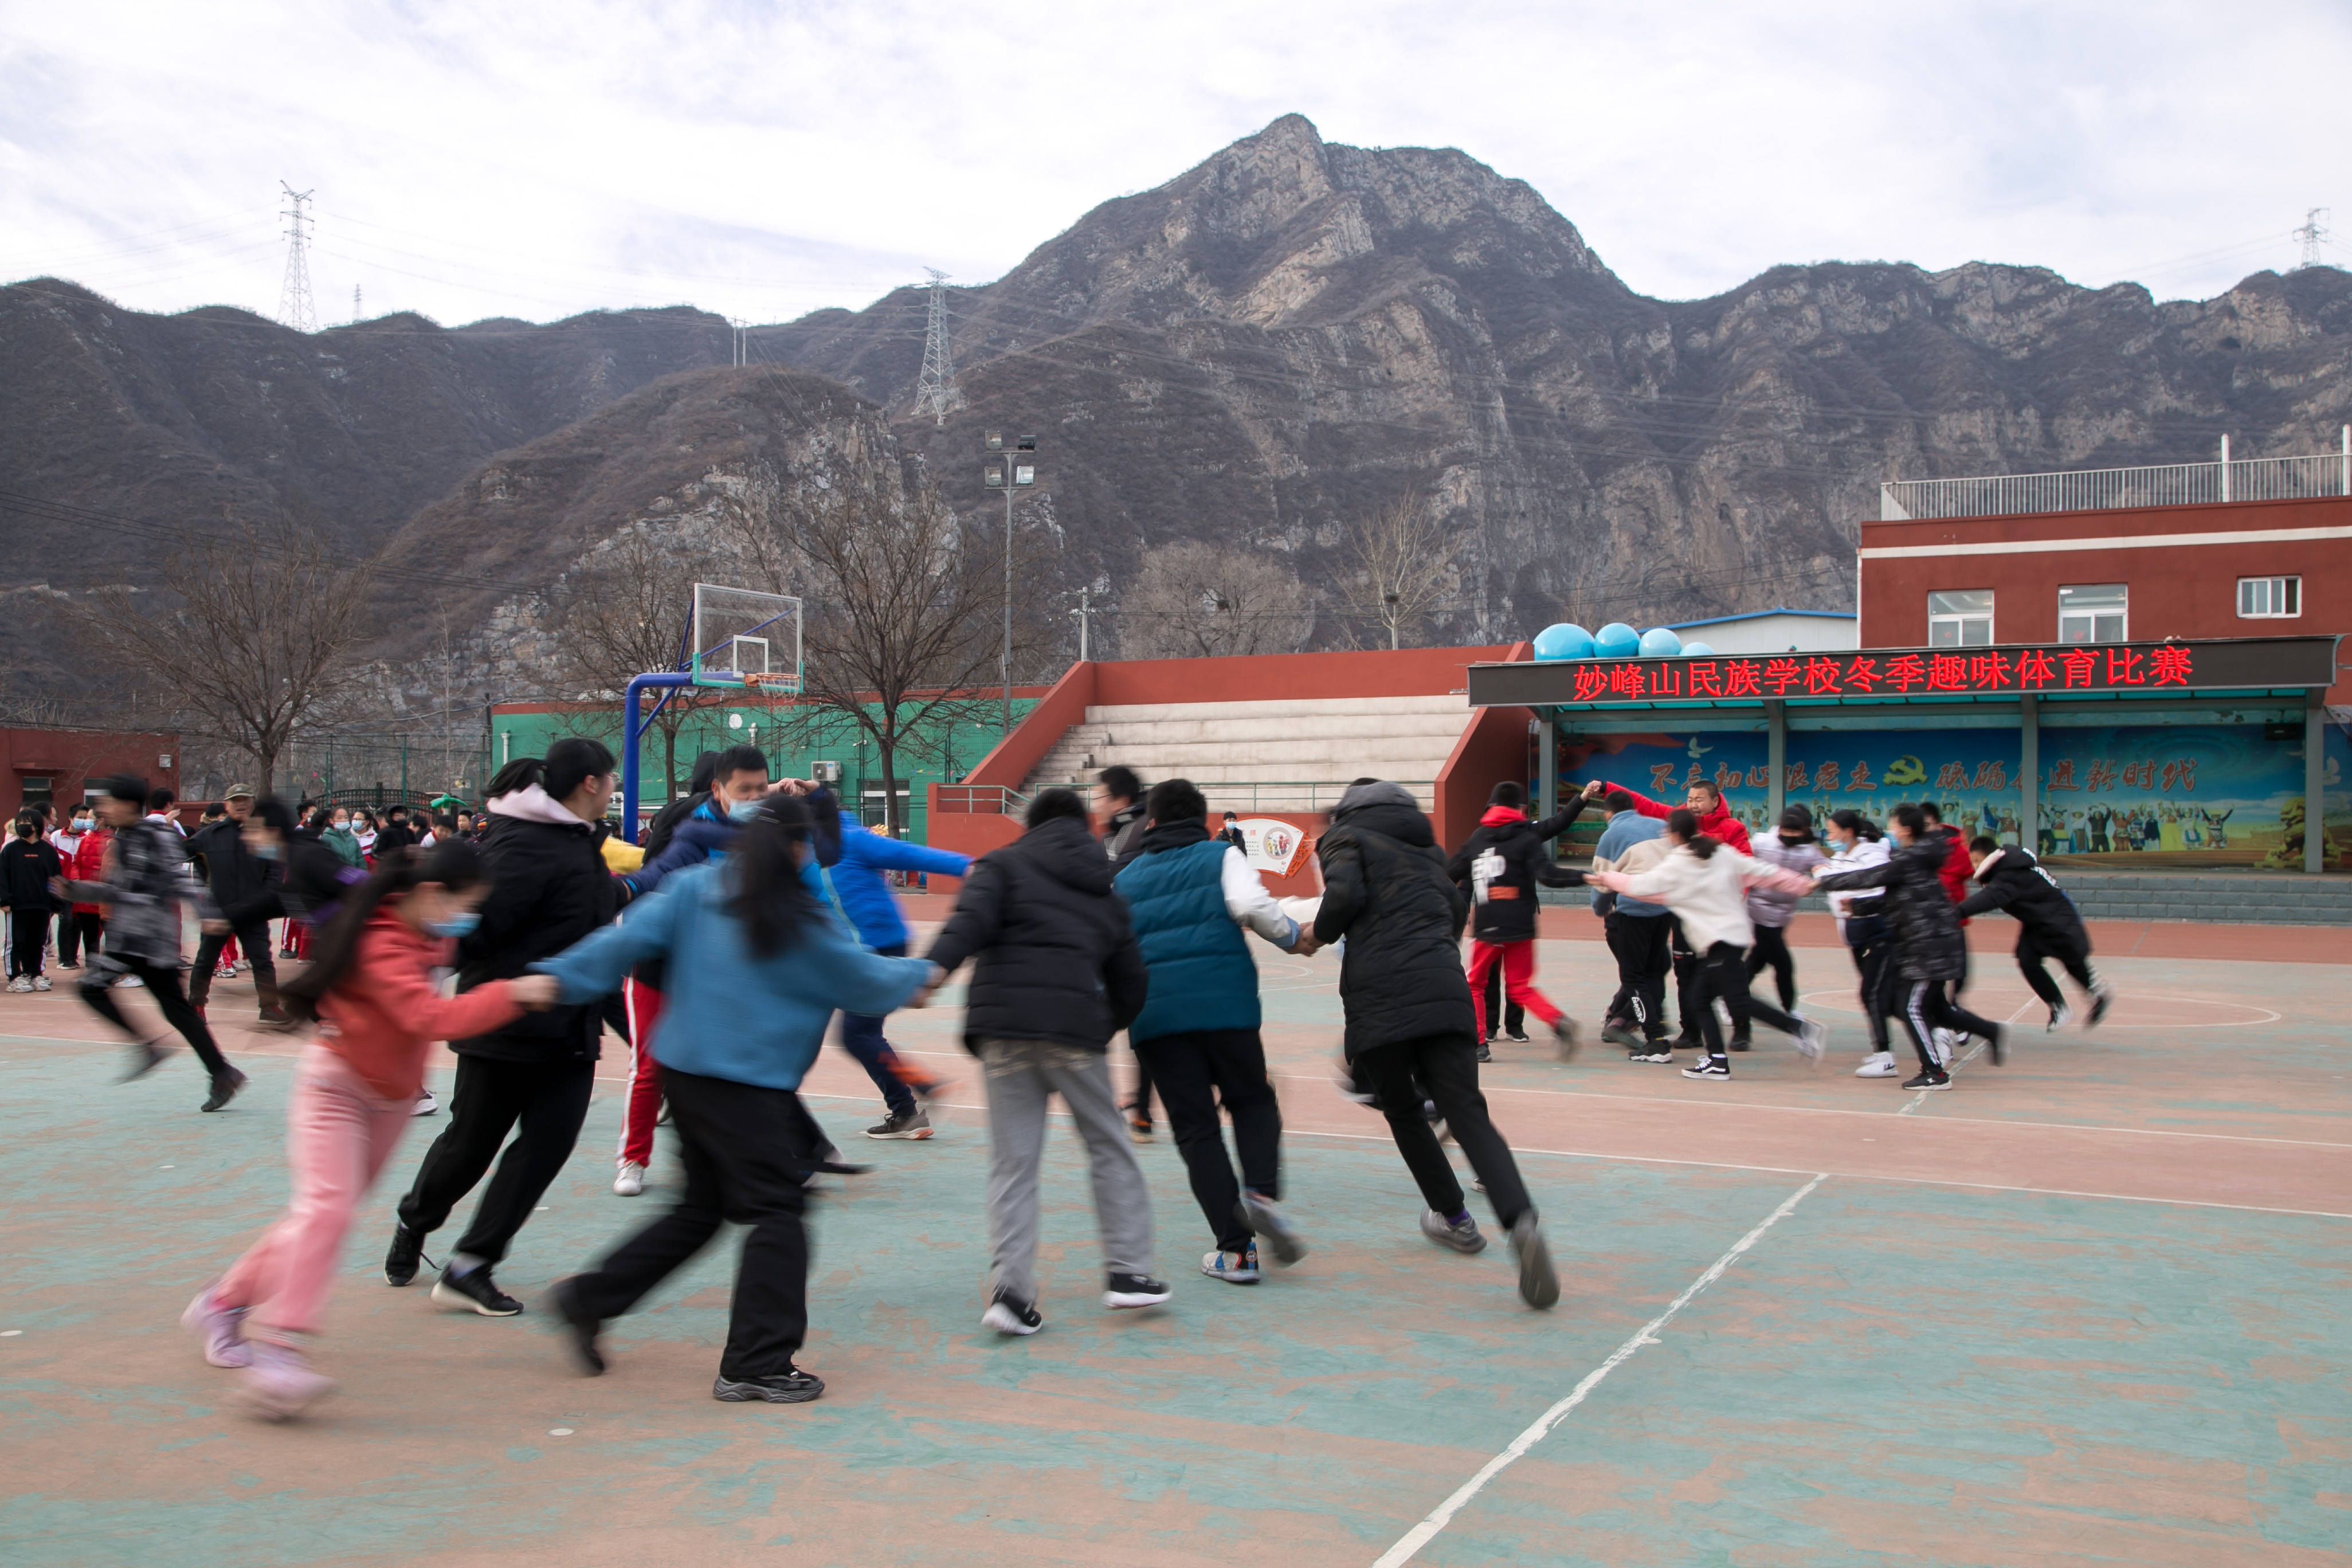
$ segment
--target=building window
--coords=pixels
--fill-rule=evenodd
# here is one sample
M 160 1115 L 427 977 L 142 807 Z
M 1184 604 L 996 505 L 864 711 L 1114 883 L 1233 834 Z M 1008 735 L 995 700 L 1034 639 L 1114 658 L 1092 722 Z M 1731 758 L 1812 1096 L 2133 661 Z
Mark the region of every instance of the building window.
M 2127 596 L 2126 584 L 2104 584 L 2063 586 L 2059 589 L 2058 641 L 2064 643 L 2105 643 L 2127 641 Z
M 1934 647 L 1986 646 L 1992 644 L 1994 595 L 1991 590 L 1932 591 L 1928 595 L 1929 645 Z
M 2300 616 L 2300 576 L 2282 576 L 2242 578 L 2238 580 L 2238 616 L 2242 618 L 2289 618 Z

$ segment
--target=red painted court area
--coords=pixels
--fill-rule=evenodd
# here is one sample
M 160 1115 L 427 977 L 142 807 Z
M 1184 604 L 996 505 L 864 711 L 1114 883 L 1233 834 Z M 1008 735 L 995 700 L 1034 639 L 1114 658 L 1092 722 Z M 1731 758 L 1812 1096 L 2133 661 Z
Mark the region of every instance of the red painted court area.
M 236 1415 L 173 1319 L 281 1200 L 284 1041 L 226 1037 L 257 1084 L 228 1114 L 202 1118 L 188 1063 L 117 1088 L 112 1050 L 67 994 L 2 999 L 0 1052 L 17 1131 L 0 1337 L 0 1554 L 13 1563 L 935 1563 L 2314 1564 L 2352 1562 L 2352 1335 L 2342 1310 L 2352 1217 L 2352 1075 L 2342 931 L 2128 926 L 2096 933 L 2122 1001 L 2101 1030 L 2046 1034 L 1990 921 L 1980 931 L 1971 1005 L 2021 1029 L 2009 1067 L 1969 1062 L 1941 1095 L 1851 1076 L 1865 1047 L 1844 953 L 1799 941 L 1803 1005 L 1831 1023 L 1831 1058 L 1816 1071 L 1769 1034 L 1717 1084 L 1596 1051 L 1563 1066 L 1543 1046 L 1502 1044 L 1482 1080 L 1554 1237 L 1566 1294 L 1549 1315 L 1520 1306 L 1502 1248 L 1458 1258 L 1414 1234 L 1418 1202 L 1379 1120 L 1333 1088 L 1336 962 L 1264 954 L 1269 1050 L 1286 1106 L 1287 1198 L 1315 1247 L 1299 1268 L 1243 1289 L 1192 1271 L 1209 1241 L 1166 1136 L 1143 1150 L 1170 1307 L 1114 1316 L 1093 1300 L 1097 1256 L 1076 1140 L 1054 1133 L 1046 1174 L 1045 1333 L 1009 1342 L 980 1329 L 986 1124 L 952 1005 L 898 1017 L 893 1037 L 959 1079 L 958 1110 L 929 1144 L 862 1144 L 874 1173 L 836 1183 L 819 1211 L 808 1363 L 830 1384 L 814 1406 L 730 1407 L 709 1400 L 732 1259 L 713 1252 L 615 1331 L 611 1374 L 578 1380 L 533 1321 L 448 1317 L 373 1274 L 382 1236 L 354 1238 L 320 1361 L 344 1386 L 299 1427 L 263 1428 Z M 607 1191 L 621 1064 L 613 1058 L 582 1147 L 499 1278 L 529 1301 L 643 1218 L 673 1173 L 634 1203 Z M 1595 1019 L 1614 975 L 1597 942 L 1549 940 L 1538 981 L 1580 1018 Z M 833 1052 L 810 1086 L 844 1146 L 871 1116 L 871 1087 Z M 382 1220 L 436 1125 L 420 1123 L 374 1204 Z

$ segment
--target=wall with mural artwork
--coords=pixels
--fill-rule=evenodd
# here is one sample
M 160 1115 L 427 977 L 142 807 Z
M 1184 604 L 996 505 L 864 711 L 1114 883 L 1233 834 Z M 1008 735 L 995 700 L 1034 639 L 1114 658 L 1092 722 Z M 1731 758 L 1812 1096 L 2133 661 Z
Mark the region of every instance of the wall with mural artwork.
M 2249 724 L 2043 729 L 2041 735 L 2042 778 L 2037 844 L 2040 853 L 2073 864 L 2120 868 L 2140 864 L 2300 870 L 2305 863 L 2305 726 Z M 2326 855 L 2331 869 L 2342 864 L 2340 848 Z

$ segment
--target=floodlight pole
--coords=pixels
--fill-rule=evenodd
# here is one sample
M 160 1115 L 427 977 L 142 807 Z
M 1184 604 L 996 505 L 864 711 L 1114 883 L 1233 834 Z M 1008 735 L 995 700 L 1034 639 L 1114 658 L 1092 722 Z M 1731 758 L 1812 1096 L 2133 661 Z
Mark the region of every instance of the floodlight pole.
M 1014 487 L 1009 482 L 1004 489 L 1006 504 L 1003 566 L 1004 594 L 1002 649 L 1001 656 L 1003 688 L 1001 726 L 1001 737 L 1009 737 L 1011 727 L 1012 690 L 1011 664 L 1013 614 L 1013 539 Z
M 1000 739 L 1009 736 L 1012 727 L 1013 556 L 1014 497 L 1016 489 L 1035 484 L 1035 437 L 1021 436 L 1009 449 L 1002 431 L 983 433 L 983 488 L 1003 488 L 1006 501 L 1003 568 L 1004 594 L 1001 672 L 1003 686 Z

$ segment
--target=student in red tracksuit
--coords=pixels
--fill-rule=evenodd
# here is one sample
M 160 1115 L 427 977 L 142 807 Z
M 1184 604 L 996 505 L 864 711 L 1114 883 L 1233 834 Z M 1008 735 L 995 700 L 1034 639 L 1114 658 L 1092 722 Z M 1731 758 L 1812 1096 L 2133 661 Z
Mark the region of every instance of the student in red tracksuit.
M 1448 860 L 1446 874 L 1470 894 L 1473 944 L 1467 972 L 1480 1060 L 1489 1059 L 1485 994 L 1488 974 L 1499 965 L 1507 996 L 1551 1027 L 1561 1059 L 1572 1057 L 1579 1040 L 1574 1024 L 1533 984 L 1538 917 L 1538 886 L 1581 886 L 1582 874 L 1555 865 L 1549 844 L 1570 826 L 1594 795 L 1591 790 L 1571 798 L 1562 810 L 1540 822 L 1530 822 L 1526 810 L 1527 793 L 1524 785 L 1507 779 L 1495 785 L 1478 826 Z
M 428 854 L 393 850 L 373 876 L 350 894 L 316 939 L 314 962 L 278 993 L 288 1008 L 318 1023 L 319 1035 L 299 1058 L 288 1108 L 289 1159 L 295 1191 L 286 1213 L 221 1278 L 200 1291 L 183 1315 L 183 1325 L 199 1337 L 210 1365 L 245 1370 L 243 1394 L 249 1409 L 267 1419 L 287 1419 L 333 1386 L 310 1366 L 303 1347 L 319 1332 L 340 1254 L 357 1205 L 371 1189 L 410 1121 L 427 1053 L 436 1039 L 474 1037 L 553 1001 L 556 984 L 543 975 L 488 983 L 452 998 L 439 995 L 433 970 L 452 961 L 454 939 L 470 930 L 488 885 L 474 847 L 453 840 Z

